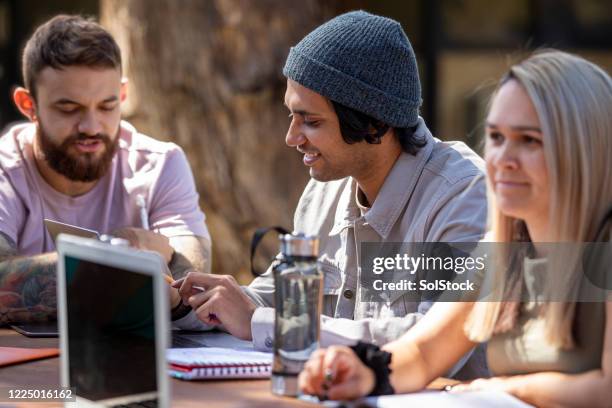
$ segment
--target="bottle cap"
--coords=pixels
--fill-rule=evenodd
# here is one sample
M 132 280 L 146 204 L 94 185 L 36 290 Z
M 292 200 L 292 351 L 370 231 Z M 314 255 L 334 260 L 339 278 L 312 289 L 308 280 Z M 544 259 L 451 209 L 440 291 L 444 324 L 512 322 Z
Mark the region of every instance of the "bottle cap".
M 291 234 L 283 234 L 279 235 L 280 245 L 280 250 L 284 255 L 291 256 L 295 256 L 318 257 L 318 252 L 319 242 L 318 237 L 306 235 L 302 233 L 295 233 Z

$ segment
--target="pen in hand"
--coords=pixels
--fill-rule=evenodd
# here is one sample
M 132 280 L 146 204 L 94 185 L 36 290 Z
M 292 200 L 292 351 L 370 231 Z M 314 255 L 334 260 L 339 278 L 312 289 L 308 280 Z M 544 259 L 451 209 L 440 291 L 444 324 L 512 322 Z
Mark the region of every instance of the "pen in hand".
M 164 276 L 166 280 L 171 286 L 172 287 L 177 289 L 181 287 L 182 283 L 184 282 L 184 278 L 176 279 L 178 280 L 173 280 L 170 276 L 166 275 L 164 275 Z M 194 286 L 196 285 L 192 286 L 192 290 L 193 290 L 200 293 L 205 292 L 205 288 L 204 288 L 200 286 Z M 219 319 L 215 316 L 217 315 L 211 313 L 209 316 L 210 319 L 216 321 L 220 323 Z M 190 307 L 191 306 L 187 304 L 186 306 Z
M 323 394 L 319 397 L 321 401 L 323 401 L 327 400 L 328 396 L 327 394 L 329 389 L 333 383 L 334 381 L 334 373 L 332 369 L 331 368 L 327 368 L 324 372 L 324 380 L 321 387 L 323 391 Z
M 172 277 L 168 275 L 164 275 L 164 279 L 170 284 L 170 286 L 176 289 L 180 288 L 185 278 L 181 278 L 176 280 L 172 279 Z M 201 293 L 206 292 L 206 288 L 205 290 L 202 286 L 195 286 L 195 285 L 190 288 L 196 291 Z M 218 320 L 216 315 L 215 317 L 215 315 L 211 313 L 210 317 Z M 190 307 L 192 307 L 189 305 L 184 305 Z M 185 304 L 184 301 L 183 304 Z
M 182 284 L 184 280 L 184 278 L 179 278 L 181 279 L 174 280 L 168 275 L 164 275 L 167 282 L 174 288 L 179 289 Z M 192 286 L 192 290 L 193 289 L 200 292 L 204 292 L 205 290 L 203 287 L 199 286 Z
M 148 213 L 144 197 L 141 193 L 136 196 L 136 203 L 139 208 L 142 229 L 149 230 L 150 228 L 148 220 Z

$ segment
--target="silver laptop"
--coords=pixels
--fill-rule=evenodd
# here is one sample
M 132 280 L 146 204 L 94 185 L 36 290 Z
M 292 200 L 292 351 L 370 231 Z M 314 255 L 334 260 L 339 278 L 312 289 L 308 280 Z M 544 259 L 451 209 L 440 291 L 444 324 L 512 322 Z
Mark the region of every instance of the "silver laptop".
M 104 243 L 97 240 L 62 234 L 57 239 L 58 257 L 58 296 L 61 357 L 61 382 L 63 387 L 73 387 L 78 407 L 112 407 L 116 406 L 143 407 L 168 407 L 170 398 L 169 382 L 166 370 L 165 350 L 168 344 L 169 330 L 169 317 L 167 297 L 167 285 L 162 277 L 163 261 L 158 254 Z

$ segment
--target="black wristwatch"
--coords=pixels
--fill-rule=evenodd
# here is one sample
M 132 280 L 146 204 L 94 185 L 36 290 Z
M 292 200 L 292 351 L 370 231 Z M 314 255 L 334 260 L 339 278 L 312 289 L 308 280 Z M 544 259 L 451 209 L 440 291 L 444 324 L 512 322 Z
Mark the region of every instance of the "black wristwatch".
M 382 350 L 378 346 L 362 342 L 356 344 L 350 347 L 364 364 L 374 372 L 375 376 L 375 384 L 374 388 L 369 395 L 373 396 L 382 395 L 394 394 L 395 392 L 390 382 L 389 376 L 391 372 L 390 365 L 392 357 L 392 354 Z

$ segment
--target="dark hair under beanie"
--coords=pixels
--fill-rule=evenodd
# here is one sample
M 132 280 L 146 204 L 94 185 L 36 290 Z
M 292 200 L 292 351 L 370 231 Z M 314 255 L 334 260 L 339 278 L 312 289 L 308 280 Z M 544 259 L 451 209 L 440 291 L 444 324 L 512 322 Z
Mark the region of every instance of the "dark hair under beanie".
M 416 60 L 412 47 L 400 24 L 394 20 L 361 11 L 353 11 L 336 17 L 315 29 L 290 50 L 283 72 L 286 77 L 332 100 L 371 116 L 392 127 L 403 128 L 416 125 L 418 117 L 418 110 L 421 103 L 421 91 Z

